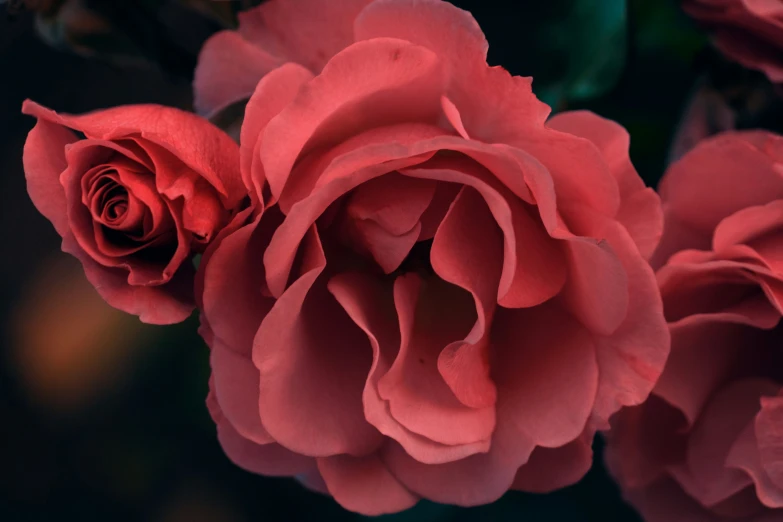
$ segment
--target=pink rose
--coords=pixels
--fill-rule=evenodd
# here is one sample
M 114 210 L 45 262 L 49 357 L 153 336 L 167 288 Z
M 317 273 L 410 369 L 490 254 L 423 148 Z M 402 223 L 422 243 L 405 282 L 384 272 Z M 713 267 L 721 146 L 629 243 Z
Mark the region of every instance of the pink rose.
M 613 419 L 607 460 L 627 497 L 650 522 L 717 522 L 721 521 L 768 522 L 783 520 L 783 328 L 780 323 L 783 301 L 783 138 L 766 132 L 730 132 L 705 141 L 669 169 L 660 186 L 665 215 L 665 232 L 654 260 L 659 266 L 658 279 L 672 336 L 672 353 L 648 403 L 624 410 Z
M 160 324 L 174 323 L 186 319 L 194 308 L 192 255 L 202 251 L 235 214 L 247 194 L 238 173 L 238 147 L 227 135 L 201 118 L 172 108 L 150 105 L 119 107 L 78 116 L 59 114 L 27 100 L 22 111 L 39 119 L 29 134 L 24 149 L 24 165 L 30 197 L 38 210 L 49 219 L 63 239 L 62 249 L 80 259 L 89 280 L 109 304 L 128 313 L 139 315 L 142 321 Z
M 346 508 L 370 515 L 406 509 L 422 498 L 465 506 L 491 502 L 511 488 L 541 493 L 576 482 L 590 468 L 592 437 L 621 406 L 643 402 L 659 376 L 668 353 L 669 337 L 653 272 L 646 261 L 662 233 L 659 197 L 641 182 L 628 158 L 629 135 L 618 125 L 586 112 L 565 113 L 546 121 L 550 109 L 533 96 L 530 81 L 486 64 L 487 41 L 470 14 L 438 0 L 378 0 L 374 2 L 271 1 L 246 14 L 239 34 L 218 34 L 201 55 L 199 78 L 222 78 L 219 83 L 195 85 L 206 112 L 246 96 L 243 74 L 262 76 L 248 103 L 241 132 L 240 164 L 243 178 L 258 209 L 249 224 L 220 238 L 202 259 L 200 279 L 203 334 L 211 348 L 212 380 L 208 402 L 224 451 L 237 464 L 256 473 L 295 476 L 310 487 L 327 492 Z M 239 60 L 260 53 L 288 62 L 265 71 Z M 236 63 L 214 60 L 218 47 Z
M 686 12 L 713 30 L 715 43 L 725 55 L 746 67 L 764 72 L 772 82 L 783 83 L 783 1 L 779 0 L 683 0 L 683 7 Z

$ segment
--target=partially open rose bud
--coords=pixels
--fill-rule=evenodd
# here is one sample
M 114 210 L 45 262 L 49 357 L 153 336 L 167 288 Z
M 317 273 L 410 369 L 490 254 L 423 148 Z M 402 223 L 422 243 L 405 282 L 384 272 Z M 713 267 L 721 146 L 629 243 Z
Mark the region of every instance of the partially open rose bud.
M 238 147 L 228 136 L 201 118 L 179 110 L 151 105 L 120 107 L 79 116 L 61 115 L 29 101 L 23 107 L 24 112 L 38 118 L 38 123 L 28 136 L 24 152 L 24 164 L 30 196 L 37 208 L 50 220 L 63 238 L 63 249 L 81 260 L 88 278 L 108 303 L 151 323 L 174 323 L 185 319 L 193 308 L 192 291 L 193 266 L 187 261 L 194 254 L 202 251 L 234 214 L 246 194 L 238 172 Z M 83 140 L 73 130 L 84 134 Z

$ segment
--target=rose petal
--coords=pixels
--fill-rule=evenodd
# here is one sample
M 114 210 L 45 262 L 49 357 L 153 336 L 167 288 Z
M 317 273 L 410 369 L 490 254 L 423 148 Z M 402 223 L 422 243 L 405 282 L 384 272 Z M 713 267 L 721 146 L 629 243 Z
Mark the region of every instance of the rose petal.
M 217 426 L 217 432 L 218 439 L 224 451 L 231 461 L 240 467 L 250 472 L 274 476 L 293 476 L 313 471 L 316 465 L 315 459 L 303 456 L 290 451 L 275 443 L 265 444 L 258 444 L 242 437 L 234 429 L 226 420 L 212 393 L 207 397 L 207 404 L 210 414 Z
M 696 500 L 688 495 L 674 480 L 666 479 L 657 482 L 650 487 L 633 490 L 626 492 L 625 496 L 639 511 L 648 522 L 717 522 L 725 520 L 712 511 L 699 504 Z M 757 517 L 752 522 L 774 522 L 774 518 Z
M 536 448 L 527 463 L 520 468 L 516 475 L 512 488 L 516 490 L 535 493 L 546 493 L 572 485 L 580 480 L 591 467 L 593 454 L 591 446 L 594 434 L 593 430 L 586 430 L 582 436 L 563 446 L 556 448 L 548 448 L 540 447 Z
M 601 427 L 607 426 L 608 418 L 623 406 L 639 404 L 645 400 L 660 376 L 669 353 L 670 337 L 655 275 L 640 253 L 628 231 L 617 222 L 593 211 L 577 213 L 582 224 L 607 241 L 622 265 L 627 280 L 627 312 L 618 327 L 609 335 L 596 335 L 596 353 L 600 377 L 599 387 L 594 408 L 593 419 Z M 613 302 L 611 297 L 606 297 L 603 306 Z M 576 314 L 581 319 L 584 314 Z
M 456 397 L 464 404 L 474 408 L 489 407 L 495 404 L 497 391 L 490 377 L 489 336 L 502 265 L 503 245 L 502 233 L 479 193 L 469 188 L 462 188 L 437 232 L 431 250 L 431 263 L 433 269 L 443 280 L 463 288 L 472 294 L 478 316 L 477 320 L 467 338 L 448 345 L 438 356 L 438 370 Z
M 437 56 L 426 49 L 400 40 L 376 39 L 371 41 L 357 43 L 338 53 L 328 64 L 320 75 L 307 84 L 287 107 L 270 122 L 263 134 L 261 156 L 273 197 L 279 198 L 291 170 L 300 154 L 325 142 L 338 143 L 344 138 L 371 127 L 410 121 L 434 122 L 440 109 L 439 99 L 443 89 L 443 74 Z
M 447 95 L 459 112 L 467 134 L 478 140 L 493 143 L 507 143 L 517 135 L 526 133 L 532 128 L 541 127 L 550 110 L 532 94 L 530 78 L 513 77 L 501 68 L 489 68 L 486 63 L 487 43 L 481 30 L 471 15 L 447 2 L 435 0 L 375 0 L 356 18 L 355 33 L 357 41 L 383 37 L 399 38 L 431 49 L 443 60 L 450 82 Z
M 39 117 L 34 128 L 30 132 L 24 145 L 23 160 L 28 192 L 36 208 L 50 221 L 61 236 L 67 235 L 69 228 L 67 213 L 65 193 L 59 181 L 60 175 L 67 167 L 65 156 L 65 147 L 79 140 L 75 134 L 69 130 L 44 118 Z
M 514 371 L 515 378 L 501 384 L 495 376 L 499 394 L 507 397 L 507 417 L 499 418 L 499 422 L 513 423 L 537 445 L 550 448 L 562 446 L 576 439 L 582 432 L 592 411 L 598 387 L 599 377 L 594 341 L 589 333 L 554 301 L 532 308 L 519 310 L 499 308 L 496 314 L 493 332 L 493 370 Z M 562 382 L 568 382 L 570 386 L 561 386 Z
M 679 410 L 654 394 L 641 405 L 624 408 L 616 415 L 611 418 L 611 430 L 606 432 L 607 444 L 605 452 L 607 468 L 625 491 L 647 487 L 657 480 L 667 475 L 667 467 L 685 460 L 687 445 L 687 421 Z
M 404 447 L 407 453 L 420 462 L 431 464 L 455 461 L 478 452 L 486 452 L 489 448 L 489 441 L 453 446 L 443 445 L 411 432 L 400 424 L 391 416 L 387 402 L 380 397 L 377 387 L 378 380 L 387 372 L 399 352 L 400 334 L 394 302 L 392 285 L 367 275 L 352 273 L 334 277 L 329 281 L 328 288 L 356 324 L 366 333 L 373 350 L 373 363 L 363 393 L 365 416 L 381 433 L 395 440 Z
M 220 338 L 225 344 L 238 354 L 249 356 L 252 351 L 253 341 L 263 319 L 269 312 L 274 304 L 274 300 L 263 295 L 266 284 L 264 277 L 263 266 L 260 262 L 264 247 L 283 217 L 272 211 L 264 214 L 263 218 L 259 218 L 224 238 L 207 259 L 203 258 L 200 270 L 203 274 L 203 281 L 201 295 L 201 307 L 204 315 L 216 337 Z
M 80 260 L 84 268 L 86 277 L 108 304 L 129 314 L 137 315 L 142 322 L 153 324 L 174 324 L 185 320 L 195 307 L 192 291 L 193 271 L 190 266 L 184 265 L 167 284 L 160 286 L 128 286 L 128 271 L 100 266 L 81 248 L 73 237 L 69 235 L 63 238 L 62 249 Z
M 770 302 L 760 286 L 760 281 L 748 274 L 750 267 L 745 263 L 706 260 L 690 262 L 683 257 L 689 252 L 681 252 L 677 258 L 672 258 L 670 263 L 658 271 L 658 280 L 664 300 L 667 319 L 672 322 L 697 320 L 702 317 L 741 323 L 767 329 L 773 327 L 779 320 L 780 314 Z
M 395 282 L 394 294 L 401 335 L 401 348 L 389 371 L 378 381 L 378 390 L 381 397 L 388 401 L 391 415 L 406 428 L 436 442 L 449 445 L 469 444 L 489 439 L 495 426 L 495 412 L 493 407 L 471 408 L 464 405 L 453 394 L 438 372 L 438 355 L 449 343 L 464 338 L 475 321 L 475 307 L 468 293 L 436 279 L 423 281 L 412 272 L 398 278 Z
M 671 355 L 655 389 L 656 394 L 681 411 L 690 425 L 695 423 L 717 387 L 735 377 L 740 376 L 758 362 L 756 358 L 740 356 L 749 346 L 758 345 L 760 332 L 744 325 L 718 322 L 687 322 L 680 325 L 672 325 L 672 344 Z M 693 372 L 697 366 L 699 371 Z
M 210 345 L 210 362 L 212 370 L 212 374 L 214 397 L 225 417 L 239 436 L 257 444 L 267 444 L 275 442 L 262 425 L 260 417 L 257 397 L 259 388 L 259 372 L 253 364 L 249 354 L 240 354 L 225 345 L 219 339 L 215 339 Z
M 198 62 L 194 74 L 194 107 L 200 115 L 211 117 L 232 104 L 248 99 L 253 92 L 259 80 L 282 63 L 280 58 L 272 55 L 245 39 L 236 31 L 222 31 L 215 34 L 206 41 L 199 52 Z
M 727 459 L 735 442 L 758 411 L 759 398 L 762 393 L 771 389 L 776 393 L 777 387 L 771 387 L 768 381 L 750 379 L 733 383 L 721 391 L 708 403 L 691 433 L 688 445 L 687 464 L 672 469 L 673 476 L 687 492 L 705 506 L 715 505 L 739 492 L 751 483 L 750 477 L 744 472 L 726 467 Z
M 266 179 L 264 169 L 260 159 L 260 150 L 264 130 L 271 120 L 294 100 L 300 88 L 313 78 L 311 72 L 296 64 L 288 63 L 268 73 L 256 86 L 247 104 L 240 134 L 240 168 L 243 181 L 255 202 L 263 201 L 264 195 L 263 191 Z
M 364 515 L 373 516 L 405 510 L 416 504 L 420 498 L 408 490 L 391 474 L 376 454 L 363 457 L 353 457 L 346 454 L 330 457 L 317 459 L 319 470 L 331 495 L 345 508 Z
M 382 457 L 392 472 L 406 487 L 432 501 L 466 506 L 489 503 L 497 499 L 511 487 L 519 467 L 527 461 L 536 445 L 561 446 L 575 439 L 582 433 L 589 415 L 598 379 L 591 342 L 586 332 L 580 333 L 581 327 L 553 304 L 549 303 L 538 307 L 520 310 L 499 309 L 495 324 L 501 324 L 494 347 L 493 378 L 498 389 L 497 422 L 489 451 L 444 464 L 423 464 L 412 458 L 397 444 L 385 446 Z M 580 385 L 564 387 L 557 384 L 568 381 Z M 520 350 L 518 344 L 522 340 L 527 343 L 524 350 Z M 501 317 L 505 312 L 512 316 L 507 320 Z M 546 324 L 555 324 L 556 328 L 546 328 Z M 556 332 L 558 337 L 552 338 L 551 332 Z
M 567 250 L 569 254 L 569 275 L 562 294 L 569 311 L 584 324 L 597 334 L 607 336 L 615 332 L 620 326 L 627 316 L 629 307 L 629 289 L 628 274 L 611 245 L 605 240 L 596 241 L 590 238 L 577 237 L 567 242 Z
M 706 140 L 669 168 L 660 185 L 659 192 L 665 204 L 666 220 L 672 215 L 695 231 L 711 234 L 721 220 L 739 210 L 783 198 L 783 182 L 771 159 L 748 141 L 742 133 L 729 132 Z M 664 239 L 668 233 L 677 235 L 679 231 L 666 229 Z M 709 192 L 702 190 L 706 183 L 710 188 Z
M 549 120 L 548 127 L 588 139 L 598 148 L 609 167 L 610 171 L 617 181 L 621 200 L 617 218 L 626 228 L 644 257 L 649 258 L 655 249 L 662 235 L 663 217 L 659 199 L 653 190 L 647 189 L 631 163 L 629 155 L 630 138 L 626 130 L 617 123 L 600 117 L 589 111 L 568 111 L 556 115 Z
M 767 474 L 776 486 L 783 491 L 783 400 L 780 392 L 777 397 L 761 397 L 761 410 L 755 419 L 755 432 L 758 443 L 758 447 L 762 463 Z
M 310 197 L 291 208 L 286 220 L 282 223 L 270 242 L 264 256 L 264 263 L 270 292 L 276 296 L 281 295 L 288 280 L 298 246 L 308 229 L 326 210 L 337 199 L 351 190 L 372 179 L 404 167 L 420 163 L 431 157 L 432 153 L 411 156 L 407 148 L 400 149 L 386 145 L 379 150 L 371 146 L 359 149 L 343 156 L 331 163 L 329 168 L 323 172 L 323 179 L 332 179 Z M 385 160 L 379 164 L 372 161 L 380 155 L 381 151 L 386 154 Z
M 316 73 L 336 54 L 353 43 L 353 21 L 370 0 L 342 0 L 338 2 L 323 2 L 319 0 L 289 0 L 268 2 L 239 14 L 239 31 L 242 36 L 273 55 L 301 64 Z
M 381 435 L 364 419 L 360 397 L 370 368 L 370 352 L 361 330 L 355 327 L 318 278 L 326 263 L 317 233 L 314 226 L 303 244 L 302 274 L 278 299 L 261 324 L 254 341 L 253 360 L 260 372 L 260 414 L 265 428 L 280 444 L 298 453 L 314 456 L 328 456 L 343 453 L 359 456 L 371 453 L 381 443 Z
M 750 422 L 735 440 L 727 457 L 725 463 L 727 467 L 742 470 L 750 476 L 755 486 L 755 492 L 760 502 L 767 507 L 775 509 L 783 507 L 783 489 L 778 486 L 766 471 L 768 462 L 762 459 L 760 452 L 759 441 L 756 434 L 756 422 Z M 759 414 L 755 418 L 758 420 Z M 774 461 L 769 463 L 774 464 Z

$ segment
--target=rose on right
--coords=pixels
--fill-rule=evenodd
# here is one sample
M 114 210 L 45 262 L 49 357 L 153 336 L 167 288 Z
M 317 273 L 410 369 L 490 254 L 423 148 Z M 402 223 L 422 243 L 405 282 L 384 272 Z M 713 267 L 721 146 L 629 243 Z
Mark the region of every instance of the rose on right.
M 687 13 L 712 30 L 716 46 L 728 57 L 746 67 L 764 72 L 773 83 L 783 83 L 783 1 L 779 0 L 683 0 L 683 8 Z
M 770 522 L 783 520 L 783 326 L 780 321 L 783 308 L 783 137 L 763 131 L 725 133 L 703 142 L 668 169 L 660 187 L 665 217 L 664 234 L 653 260 L 672 338 L 670 358 L 650 398 L 643 405 L 627 408 L 614 416 L 608 438 L 607 463 L 626 497 L 649 522 Z

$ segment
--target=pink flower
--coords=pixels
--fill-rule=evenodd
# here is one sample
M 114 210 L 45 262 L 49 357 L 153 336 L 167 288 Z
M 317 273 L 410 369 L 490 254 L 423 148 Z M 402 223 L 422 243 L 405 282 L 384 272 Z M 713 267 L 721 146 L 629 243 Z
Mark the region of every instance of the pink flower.
M 618 125 L 586 112 L 565 113 L 545 123 L 550 110 L 532 95 L 531 81 L 486 65 L 486 39 L 470 14 L 438 0 L 319 1 L 272 0 L 243 16 L 239 33 L 222 33 L 206 44 L 197 76 L 196 95 L 205 114 L 250 96 L 241 133 L 241 175 L 257 207 L 250 223 L 223 237 L 204 255 L 200 277 L 203 334 L 211 348 L 212 377 L 209 404 L 224 450 L 239 465 L 258 474 L 296 476 L 310 487 L 327 492 L 346 508 L 368 514 L 402 511 L 421 498 L 464 506 L 491 502 L 511 488 L 544 492 L 576 482 L 590 468 L 592 437 L 621 406 L 642 403 L 661 372 L 670 344 L 654 275 L 644 258 L 654 250 L 662 230 L 659 198 L 641 182 L 628 158 L 628 134 Z
M 716 45 L 725 55 L 746 67 L 764 72 L 772 82 L 779 83 L 783 82 L 783 3 L 779 0 L 683 0 L 683 9 L 692 16 L 712 29 Z
M 654 265 L 663 264 L 657 275 L 672 336 L 672 351 L 665 369 L 648 402 L 622 411 L 613 419 L 607 460 L 627 497 L 650 522 L 778 521 L 783 517 L 783 330 L 780 323 L 783 297 L 783 138 L 766 132 L 730 132 L 705 141 L 670 168 L 661 185 L 666 224 L 661 244 L 654 257 Z

